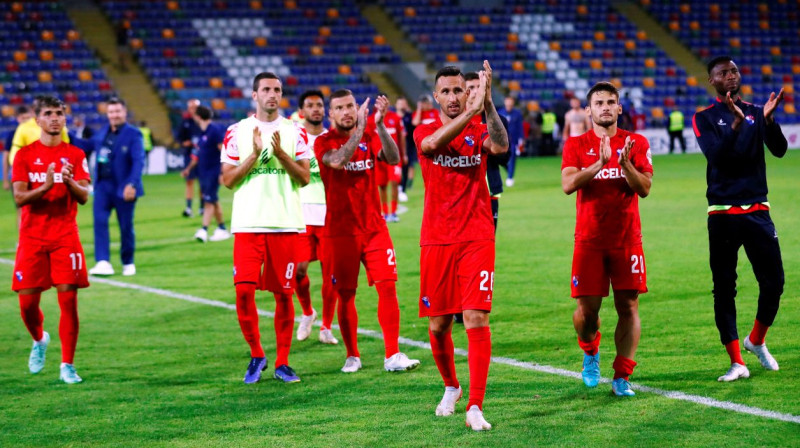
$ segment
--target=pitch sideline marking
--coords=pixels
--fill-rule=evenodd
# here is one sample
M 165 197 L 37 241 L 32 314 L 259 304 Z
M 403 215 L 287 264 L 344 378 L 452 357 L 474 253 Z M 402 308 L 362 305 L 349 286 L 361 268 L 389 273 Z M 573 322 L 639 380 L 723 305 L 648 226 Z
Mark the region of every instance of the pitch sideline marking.
M 753 415 L 765 418 L 793 423 L 800 424 L 800 416 L 772 411 L 750 406 L 677 391 L 672 391 L 631 383 L 631 387 L 636 390 L 656 394 L 669 398 L 740 413 Z M 205 305 L 232 310 L 237 309 L 234 304 L 199 297 L 158 288 L 122 282 L 114 280 L 92 276 L 92 281 L 120 288 L 129 289 Z M 580 379 L 581 373 L 545 365 L 521 361 L 512 358 L 492 356 L 493 363 L 511 366 L 527 370 L 573 378 Z M 399 337 L 399 344 L 430 350 L 431 344 L 403 337 Z M 358 328 L 358 333 L 362 335 L 377 339 L 383 339 L 382 333 L 376 331 Z M 258 314 L 267 317 L 274 317 L 274 313 L 258 309 Z M 455 354 L 466 357 L 468 353 L 466 350 L 455 348 Z M 0 264 L 14 265 L 14 261 L 0 257 Z M 601 382 L 606 384 L 611 381 L 602 377 Z M 319 326 L 320 320 L 314 323 Z M 338 324 L 332 326 L 338 329 Z M 295 318 L 296 323 L 301 319 Z

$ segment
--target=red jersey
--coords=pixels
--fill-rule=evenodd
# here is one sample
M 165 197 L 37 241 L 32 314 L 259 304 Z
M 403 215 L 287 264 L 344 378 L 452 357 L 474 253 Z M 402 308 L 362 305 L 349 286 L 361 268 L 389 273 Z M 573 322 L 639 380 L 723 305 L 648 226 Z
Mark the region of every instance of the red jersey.
M 626 137 L 630 136 L 634 143 L 630 153 L 630 160 L 638 171 L 644 173 L 653 173 L 652 160 L 649 143 L 645 137 L 618 128 L 616 135 L 610 139 L 611 158 L 590 183 L 577 191 L 577 214 L 575 236 L 575 243 L 602 249 L 620 248 L 641 243 L 641 229 L 638 205 L 638 196 L 628 185 L 618 161 L 619 152 L 624 148 Z M 567 167 L 574 167 L 583 170 L 599 160 L 600 138 L 591 130 L 581 135 L 568 139 L 564 146 L 562 158 L 562 170 Z
M 22 207 L 21 212 L 20 240 L 32 239 L 46 241 L 55 241 L 67 236 L 77 234 L 78 230 L 76 221 L 77 203 L 62 180 L 61 170 L 66 161 L 73 165 L 73 180 L 89 180 L 88 166 L 83 150 L 64 142 L 54 147 L 47 147 L 39 140 L 21 149 L 17 154 L 13 165 L 12 182 L 26 182 L 30 191 L 44 184 L 49 163 L 55 163 L 54 186 L 39 199 Z
M 388 133 L 400 148 L 400 141 L 405 131 L 402 119 L 398 114 L 388 109 L 384 117 L 384 126 L 387 130 Z M 374 113 L 368 117 L 367 126 L 367 130 L 374 130 L 376 129 Z
M 483 148 L 483 143 L 488 137 L 487 126 L 473 120 L 447 145 L 427 155 L 418 149 L 419 161 L 425 185 L 424 207 L 420 242 L 420 246 L 450 244 L 480 240 L 494 240 L 494 227 L 489 193 L 486 178 L 486 163 L 488 151 Z M 435 122 L 417 127 L 414 132 L 414 141 L 417 148 L 421 148 L 422 140 L 432 134 L 443 125 L 438 116 Z
M 438 110 L 434 109 L 430 109 L 421 111 L 421 125 L 425 125 L 434 123 L 439 120 L 439 114 Z
M 349 136 L 333 128 L 327 133 L 319 136 L 314 143 L 314 151 L 320 167 L 320 174 L 324 185 L 327 205 L 324 236 L 350 236 L 376 232 L 386 227 L 384 219 L 382 218 L 375 171 L 378 155 L 382 148 L 381 141 L 374 131 L 366 130 L 358 146 L 350 160 L 346 163 L 343 169 L 333 169 L 321 163 L 325 154 L 332 150 L 338 150 L 349 140 Z

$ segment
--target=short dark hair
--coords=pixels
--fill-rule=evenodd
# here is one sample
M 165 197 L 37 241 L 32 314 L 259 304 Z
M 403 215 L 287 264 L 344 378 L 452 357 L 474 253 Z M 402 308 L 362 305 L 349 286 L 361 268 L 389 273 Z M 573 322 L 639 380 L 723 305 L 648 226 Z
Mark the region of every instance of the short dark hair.
M 265 79 L 275 79 L 282 82 L 280 78 L 275 74 L 271 72 L 261 72 L 254 77 L 252 90 L 255 92 L 258 91 L 260 80 Z
M 37 99 L 36 104 L 35 112 L 37 117 L 41 111 L 46 108 L 59 108 L 65 111 L 66 107 L 64 102 L 57 98 L 53 96 L 43 96 Z
M 608 92 L 614 95 L 619 99 L 619 92 L 617 88 L 611 83 L 606 81 L 602 81 L 596 83 L 588 92 L 586 96 L 587 103 L 590 104 L 592 95 L 597 92 L 602 91 Z
M 118 97 L 112 97 L 107 101 L 107 105 L 120 105 L 126 108 L 127 107 L 126 102 L 122 99 Z
M 475 80 L 480 78 L 478 73 L 474 71 L 473 71 L 463 74 L 463 76 L 466 82 L 467 81 Z
M 212 112 L 208 107 L 200 105 L 196 109 L 195 113 L 200 119 L 204 120 L 208 120 L 212 118 Z
M 298 102 L 298 108 L 302 108 L 306 99 L 312 97 L 318 97 L 324 101 L 324 94 L 319 90 L 313 89 L 311 90 L 307 90 L 302 93 L 299 97 Z
M 15 115 L 19 116 L 30 112 L 31 108 L 26 105 L 21 105 L 17 107 L 15 111 Z
M 459 76 L 465 78 L 461 71 L 459 67 L 455 66 L 445 66 L 438 71 L 435 77 L 434 83 L 436 83 L 440 77 L 446 77 Z
M 710 75 L 715 66 L 722 63 L 733 62 L 732 56 L 725 55 L 721 55 L 711 59 L 707 64 L 707 71 L 708 75 Z
M 334 99 L 342 98 L 348 96 L 354 96 L 351 90 L 347 89 L 339 89 L 333 92 L 332 92 L 329 98 L 329 104 Z

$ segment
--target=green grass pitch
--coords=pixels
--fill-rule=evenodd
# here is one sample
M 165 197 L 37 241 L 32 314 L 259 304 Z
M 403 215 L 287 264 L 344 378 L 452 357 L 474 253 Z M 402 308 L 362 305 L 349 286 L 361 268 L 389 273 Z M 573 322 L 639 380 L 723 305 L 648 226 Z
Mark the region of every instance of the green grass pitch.
M 324 346 L 316 341 L 316 329 L 307 342 L 294 341 L 290 360 L 303 382 L 284 386 L 271 378 L 271 363 L 261 383 L 247 387 L 241 381 L 249 356 L 233 311 L 94 282 L 78 294 L 81 325 L 76 364 L 84 384 L 68 386 L 58 382 L 58 308 L 53 290 L 43 293 L 45 328 L 53 337 L 44 371 L 32 376 L 26 369 L 31 340 L 21 321 L 16 297 L 9 289 L 13 266 L 2 262 L 0 304 L 0 446 L 305 446 L 800 446 L 800 425 L 640 392 L 629 400 L 611 396 L 608 383 L 590 391 L 577 379 L 495 364 L 491 366 L 484 411 L 494 430 L 476 434 L 464 427 L 464 401 L 459 403 L 455 417 L 437 418 L 433 412 L 442 392 L 441 380 L 429 351 L 408 345 L 400 348 L 423 363 L 418 370 L 400 375 L 382 372 L 382 341 L 364 336 L 359 339 L 364 369 L 353 376 L 338 372 L 345 358 L 343 346 Z M 716 382 L 729 363 L 714 325 L 706 232 L 705 161 L 700 154 L 655 157 L 655 173 L 651 195 L 640 202 L 650 292 L 641 298 L 642 336 L 633 383 L 696 395 L 784 414 L 800 415 L 800 353 L 793 330 L 800 328 L 800 243 L 797 174 L 800 170 L 800 152 L 791 152 L 782 160 L 767 157 L 772 212 L 781 240 L 787 282 L 779 315 L 767 341 L 782 370 L 767 373 L 752 354 L 743 354 L 753 376 L 727 385 Z M 575 305 L 568 295 L 576 198 L 561 193 L 559 159 L 520 159 L 516 184 L 501 196 L 493 312 L 491 316 L 493 355 L 579 372 L 581 357 L 570 318 Z M 191 240 L 200 218 L 181 219 L 183 182 L 177 175 L 145 178 L 146 194 L 136 207 L 137 276 L 112 279 L 230 303 L 235 302 L 231 280 L 232 240 L 204 245 Z M 427 342 L 427 322 L 417 317 L 419 237 L 423 190 L 419 170 L 402 222 L 389 226 L 397 251 L 402 337 Z M 744 338 L 756 314 L 757 285 L 742 250 L 739 265 L 739 332 Z M 0 258 L 13 260 L 16 235 L 13 204 L 8 196 L 0 202 Z M 376 314 L 377 297 L 363 276 L 357 299 L 362 329 L 379 330 Z M 605 377 L 612 375 L 614 311 L 610 302 L 602 309 L 602 370 Z M 79 224 L 86 254 L 93 266 L 91 203 L 79 209 Z M 274 335 L 271 319 L 261 317 L 262 339 L 270 361 L 274 360 Z M 319 309 L 319 266 L 310 269 L 314 305 Z M 456 357 L 459 377 L 466 391 L 468 376 L 466 357 Z M 274 310 L 272 296 L 258 293 L 259 309 Z M 467 349 L 464 330 L 456 326 L 455 346 Z M 231 194 L 224 190 L 221 200 L 229 217 Z M 120 272 L 117 243 L 112 246 L 112 262 Z M 118 241 L 116 222 L 112 220 L 112 241 Z

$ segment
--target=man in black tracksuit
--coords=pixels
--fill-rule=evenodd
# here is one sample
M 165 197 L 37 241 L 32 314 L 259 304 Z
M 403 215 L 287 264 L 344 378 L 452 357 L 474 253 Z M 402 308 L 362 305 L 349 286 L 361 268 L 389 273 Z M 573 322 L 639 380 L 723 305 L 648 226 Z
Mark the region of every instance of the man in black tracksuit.
M 736 65 L 730 57 L 721 55 L 708 63 L 709 83 L 718 91 L 715 103 L 694 115 L 693 124 L 698 143 L 707 160 L 708 231 L 709 235 L 710 265 L 712 271 L 715 318 L 721 341 L 731 358 L 731 367 L 718 381 L 730 381 L 749 377 L 749 372 L 741 356 L 736 323 L 736 269 L 739 248 L 743 245 L 759 285 L 758 309 L 753 329 L 744 341 L 744 347 L 758 356 L 760 362 L 766 370 L 778 370 L 779 366 L 767 349 L 764 338 L 777 313 L 784 284 L 784 275 L 777 233 L 769 214 L 764 144 L 775 157 L 783 157 L 787 150 L 787 141 L 774 117 L 774 112 L 783 98 L 783 90 L 777 95 L 773 92 L 764 107 L 742 101 L 739 95 L 741 76 Z

